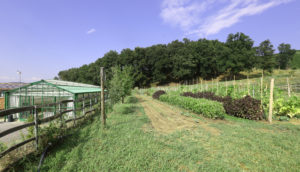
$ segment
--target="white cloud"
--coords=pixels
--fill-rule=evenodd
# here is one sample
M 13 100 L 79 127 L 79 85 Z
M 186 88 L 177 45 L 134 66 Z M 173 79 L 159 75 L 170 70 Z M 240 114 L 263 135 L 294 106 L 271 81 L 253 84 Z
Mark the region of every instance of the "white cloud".
M 92 28 L 85 33 L 87 34 L 91 34 L 97 31 L 96 30 L 95 28 Z
M 293 1 L 294 0 L 201 0 L 164 0 L 162 4 L 162 9 L 160 15 L 165 22 L 170 24 L 174 26 L 179 26 L 183 30 L 185 35 L 196 35 L 201 37 L 215 34 L 221 31 L 222 29 L 230 27 L 235 24 L 241 21 L 242 17 L 247 16 L 255 15 L 261 13 L 266 10 L 270 8 L 281 4 L 286 3 Z

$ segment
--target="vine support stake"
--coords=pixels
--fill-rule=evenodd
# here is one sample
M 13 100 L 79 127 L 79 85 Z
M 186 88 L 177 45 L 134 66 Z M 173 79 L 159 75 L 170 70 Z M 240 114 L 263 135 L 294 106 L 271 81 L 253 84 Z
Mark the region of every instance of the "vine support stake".
M 38 107 L 34 106 L 34 115 L 35 129 L 35 145 L 37 151 L 38 149 L 38 119 L 37 108 Z
M 269 109 L 269 114 L 268 119 L 269 123 L 272 123 L 272 117 L 273 103 L 273 97 L 274 83 L 274 78 L 271 79 L 270 88 L 270 94 Z
M 101 93 L 101 113 L 102 123 L 104 127 L 106 125 L 106 121 L 105 108 L 104 88 L 104 67 L 100 67 L 100 77 Z
M 287 79 L 287 85 L 288 93 L 288 97 L 291 97 L 291 91 L 289 81 L 288 77 Z
M 260 87 L 261 85 L 260 89 L 260 93 L 261 103 L 261 107 L 263 107 L 263 77 L 261 77 L 261 82 Z

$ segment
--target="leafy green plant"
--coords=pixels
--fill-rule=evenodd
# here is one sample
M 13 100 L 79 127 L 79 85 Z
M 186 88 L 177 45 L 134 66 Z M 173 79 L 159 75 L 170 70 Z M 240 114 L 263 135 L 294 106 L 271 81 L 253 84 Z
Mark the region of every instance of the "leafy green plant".
M 201 114 L 206 117 L 214 119 L 223 119 L 225 114 L 225 111 L 222 104 L 221 103 L 205 99 L 197 99 L 189 97 L 186 97 L 178 95 L 171 95 L 163 94 L 165 95 L 161 95 L 159 99 L 164 102 L 170 103 L 170 104 L 178 106 L 191 111 L 198 114 Z
M 279 116 L 288 116 L 290 118 L 294 118 L 292 117 L 299 116 L 300 114 L 300 98 L 296 97 L 297 96 L 293 96 L 286 100 L 284 98 L 280 98 L 275 101 L 274 104 L 274 113 Z

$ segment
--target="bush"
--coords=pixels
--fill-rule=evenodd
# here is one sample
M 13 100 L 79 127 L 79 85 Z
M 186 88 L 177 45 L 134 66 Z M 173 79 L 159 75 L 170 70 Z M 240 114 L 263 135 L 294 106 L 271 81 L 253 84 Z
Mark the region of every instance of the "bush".
M 230 115 L 242 118 L 253 120 L 259 120 L 263 119 L 263 112 L 261 108 L 260 101 L 253 98 L 249 96 L 246 96 L 243 98 L 231 101 L 224 102 L 223 104 L 226 111 L 226 113 L 230 114 Z
M 152 95 L 153 99 L 159 99 L 160 96 L 164 94 L 166 94 L 166 92 L 162 90 L 159 90 L 157 91 Z
M 221 103 L 204 99 L 196 99 L 188 97 L 184 97 L 179 95 L 166 95 L 166 94 L 160 96 L 159 100 L 181 107 L 185 109 L 190 110 L 195 113 L 200 114 L 201 114 L 206 117 L 214 119 L 223 119 L 225 114 L 225 111 Z

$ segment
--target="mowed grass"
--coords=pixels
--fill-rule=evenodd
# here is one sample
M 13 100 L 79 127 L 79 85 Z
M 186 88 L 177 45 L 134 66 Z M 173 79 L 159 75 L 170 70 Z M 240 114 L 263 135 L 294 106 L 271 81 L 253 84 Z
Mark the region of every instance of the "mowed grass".
M 41 171 L 150 171 L 299 171 L 300 167 L 300 126 L 287 123 L 276 123 L 271 125 L 264 122 L 256 122 L 227 116 L 225 121 L 218 120 L 216 121 L 200 117 L 196 119 L 204 122 L 211 127 L 219 130 L 219 134 L 213 134 L 200 126 L 188 131 L 178 131 L 171 134 L 162 134 L 158 133 L 151 128 L 150 121 L 144 113 L 143 108 L 138 104 L 124 105 L 124 106 L 133 108 L 135 112 L 123 114 L 124 110 L 119 110 L 123 105 L 115 106 L 115 111 L 108 116 L 106 129 L 102 129 L 100 124 L 99 117 L 94 118 L 93 122 L 75 131 L 72 136 L 68 137 L 58 146 L 51 151 L 45 160 Z M 35 171 L 38 164 L 38 160 L 27 160 L 15 171 Z

